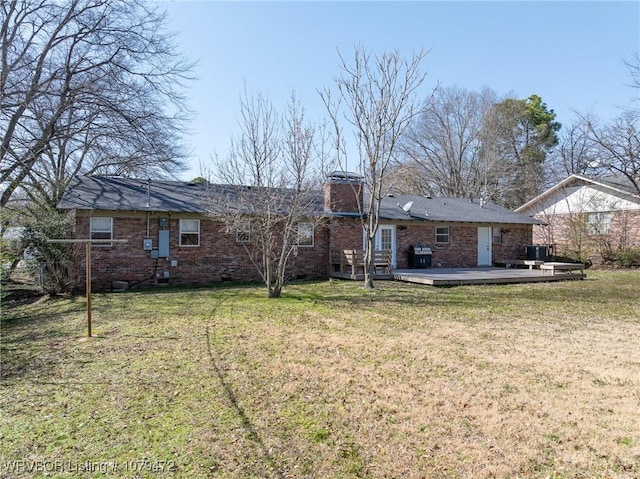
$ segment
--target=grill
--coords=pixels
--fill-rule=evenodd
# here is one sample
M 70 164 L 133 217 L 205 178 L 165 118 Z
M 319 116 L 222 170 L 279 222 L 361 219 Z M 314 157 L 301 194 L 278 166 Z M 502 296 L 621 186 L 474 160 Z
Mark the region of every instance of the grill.
M 411 245 L 409 248 L 409 264 L 410 268 L 418 269 L 422 269 L 431 267 L 432 254 L 432 250 L 430 247 L 422 245 Z

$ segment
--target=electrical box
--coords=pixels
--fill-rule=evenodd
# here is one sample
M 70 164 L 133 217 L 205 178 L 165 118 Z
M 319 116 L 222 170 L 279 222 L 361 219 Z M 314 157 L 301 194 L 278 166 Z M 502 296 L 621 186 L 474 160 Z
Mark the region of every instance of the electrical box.
M 152 239 L 148 238 L 144 239 L 143 240 L 143 250 L 146 251 L 151 251 L 153 248 L 153 243 Z
M 159 218 L 159 229 L 162 230 L 167 230 L 169 227 L 169 219 L 166 217 L 163 217 Z
M 158 249 L 158 253 L 159 257 L 169 258 L 169 230 L 160 230 L 159 233 Z

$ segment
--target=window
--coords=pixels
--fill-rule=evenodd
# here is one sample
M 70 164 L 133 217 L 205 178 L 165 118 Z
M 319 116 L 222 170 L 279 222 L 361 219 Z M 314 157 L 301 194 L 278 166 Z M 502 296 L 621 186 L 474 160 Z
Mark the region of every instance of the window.
M 241 243 L 248 243 L 250 240 L 250 222 L 242 222 L 238 227 L 236 231 L 236 242 Z
M 436 243 L 439 244 L 448 244 L 449 242 L 449 228 L 450 227 L 447 226 L 443 227 L 436 227 Z
M 495 244 L 501 244 L 501 240 L 502 232 L 501 228 L 497 228 L 495 227 L 493 228 L 492 229 L 492 243 Z
M 180 219 L 180 246 L 199 246 L 200 240 L 200 220 L 184 219 Z
M 312 223 L 306 223 L 302 222 L 297 224 L 297 228 L 298 238 L 297 245 L 303 247 L 314 247 L 314 227 Z
M 586 216 L 586 226 L 587 234 L 592 235 L 605 235 L 609 234 L 610 230 L 611 222 L 611 212 L 595 212 L 593 213 L 588 213 Z
M 113 239 L 113 218 L 109 217 L 90 217 L 90 239 L 95 240 L 109 240 Z M 104 247 L 111 247 L 112 243 L 109 241 L 93 243 L 93 246 Z

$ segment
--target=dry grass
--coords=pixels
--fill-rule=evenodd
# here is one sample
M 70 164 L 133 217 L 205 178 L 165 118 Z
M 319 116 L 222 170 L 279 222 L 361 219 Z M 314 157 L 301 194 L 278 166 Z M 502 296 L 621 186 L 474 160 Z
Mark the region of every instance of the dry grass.
M 2 327 L 2 400 L 0 477 L 32 477 L 34 472 L 8 470 L 20 460 L 21 468 L 48 463 L 53 475 L 142 477 L 397 478 L 640 477 L 640 272 L 589 272 L 589 280 L 577 282 L 440 289 L 384 282 L 372 293 L 351 282 L 304 283 L 290 286 L 281 300 L 266 300 L 261 288 L 245 287 L 95 295 L 94 327 L 99 337 L 80 341 L 84 319 L 82 299 L 56 299 L 5 310 Z

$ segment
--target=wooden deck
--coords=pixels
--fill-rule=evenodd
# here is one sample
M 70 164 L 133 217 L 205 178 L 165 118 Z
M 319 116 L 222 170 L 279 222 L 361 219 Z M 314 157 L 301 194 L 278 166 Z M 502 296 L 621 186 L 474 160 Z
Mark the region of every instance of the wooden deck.
M 346 279 L 360 281 L 364 281 L 364 273 L 360 272 L 352 275 L 351 273 L 343 273 L 338 271 L 330 272 L 330 278 L 342 279 Z M 394 278 L 393 273 L 388 273 L 379 271 L 374 274 L 374 280 L 393 280 Z
M 499 268 L 493 267 L 482 267 L 480 268 L 448 268 L 414 269 L 393 270 L 393 279 L 400 281 L 437 286 L 471 285 L 478 284 L 499 284 L 558 281 L 583 279 L 587 276 L 583 273 L 556 272 L 554 275 L 544 274 L 541 270 L 533 269 Z

